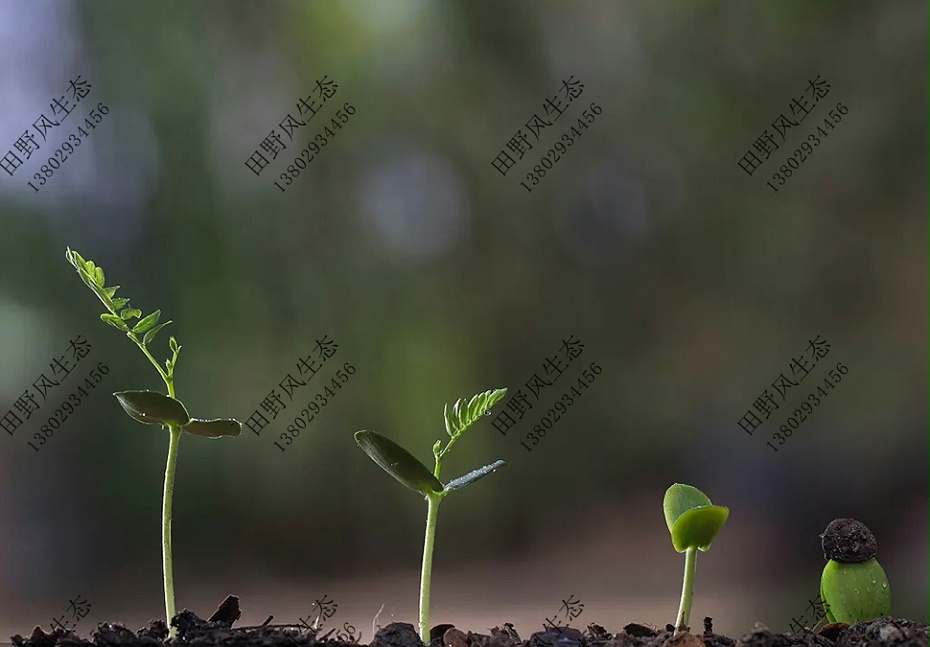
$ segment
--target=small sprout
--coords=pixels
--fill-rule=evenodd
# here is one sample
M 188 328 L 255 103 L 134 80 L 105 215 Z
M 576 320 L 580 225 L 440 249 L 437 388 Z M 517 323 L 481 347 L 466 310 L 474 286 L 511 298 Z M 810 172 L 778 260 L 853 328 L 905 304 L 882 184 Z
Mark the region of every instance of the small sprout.
M 676 552 L 685 552 L 685 566 L 682 593 L 679 610 L 675 625 L 676 633 L 684 631 L 688 626 L 692 602 L 697 550 L 706 552 L 728 517 L 729 511 L 726 507 L 713 505 L 707 496 L 695 487 L 682 484 L 673 484 L 665 493 L 663 507 L 666 521 Z
M 447 404 L 444 410 L 446 432 L 450 436 L 446 446 L 442 448 L 442 441 L 438 441 L 432 446 L 435 464 L 433 472 L 398 444 L 373 431 L 357 431 L 354 437 L 360 448 L 381 468 L 406 487 L 423 496 L 428 504 L 421 575 L 419 608 L 419 632 L 422 643 L 429 645 L 430 639 L 429 608 L 430 602 L 430 585 L 433 548 L 439 503 L 448 494 L 472 484 L 506 465 L 505 461 L 499 460 L 443 484 L 439 479 L 443 459 L 464 431 L 486 414 L 506 393 L 506 389 L 494 389 L 475 395 L 471 400 L 459 399 L 450 410 Z
M 97 296 L 108 310 L 99 317 L 106 323 L 126 334 L 155 367 L 167 388 L 167 395 L 151 391 L 121 391 L 113 394 L 127 414 L 140 423 L 165 427 L 169 432 L 169 446 L 163 495 L 162 528 L 163 572 L 167 620 L 172 638 L 177 631 L 170 623 L 175 614 L 171 533 L 173 488 L 178 445 L 182 432 L 212 438 L 227 436 L 238 436 L 241 432 L 241 423 L 233 419 L 201 420 L 191 418 L 182 402 L 175 398 L 174 371 L 181 348 L 173 336 L 168 339 L 171 357 L 166 360 L 164 370 L 148 348 L 160 330 L 172 322 L 168 321 L 159 323 L 161 313 L 158 309 L 144 316 L 141 310 L 127 307 L 130 298 L 114 298 L 119 286 L 106 287 L 104 270 L 75 251 L 68 249 L 65 257 L 77 271 L 82 280 Z M 140 319 L 131 327 L 127 322 L 134 318 Z
M 851 624 L 860 621 L 869 621 L 882 616 L 890 615 L 890 588 L 886 574 L 876 559 L 877 543 L 874 534 L 862 523 L 854 519 L 840 518 L 830 522 L 821 537 L 824 556 L 827 562 L 821 577 L 821 594 L 827 619 L 831 622 L 840 622 Z

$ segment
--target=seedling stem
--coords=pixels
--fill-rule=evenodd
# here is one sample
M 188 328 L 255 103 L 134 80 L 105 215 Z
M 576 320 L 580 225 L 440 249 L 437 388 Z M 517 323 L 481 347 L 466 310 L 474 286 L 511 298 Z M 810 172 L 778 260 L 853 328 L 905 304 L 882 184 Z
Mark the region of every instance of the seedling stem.
M 685 563 L 682 593 L 679 610 L 675 625 L 677 631 L 684 627 L 689 626 L 689 621 L 692 603 L 696 566 L 696 559 L 697 551 L 696 547 L 691 547 L 685 550 Z
M 421 576 L 419 611 L 419 632 L 424 644 L 428 643 L 430 624 L 429 626 L 430 606 L 430 590 L 433 548 L 438 515 L 438 509 L 441 499 L 440 495 L 426 495 L 428 505 Z

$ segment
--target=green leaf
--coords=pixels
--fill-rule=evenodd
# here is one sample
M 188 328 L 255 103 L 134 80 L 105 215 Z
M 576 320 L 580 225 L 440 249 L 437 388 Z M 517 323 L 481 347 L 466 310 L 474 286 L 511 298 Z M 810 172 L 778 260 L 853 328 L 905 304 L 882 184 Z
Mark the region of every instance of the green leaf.
M 115 310 L 119 310 L 129 303 L 130 299 L 128 298 L 116 298 L 111 301 Z
M 119 317 L 108 313 L 105 313 L 100 315 L 101 320 L 125 332 L 129 331 L 128 327 L 123 320 Z
M 842 622 L 850 625 L 860 621 L 866 622 L 882 616 L 890 615 L 891 600 L 888 579 L 883 569 L 874 557 L 863 562 L 853 563 L 842 563 L 832 560 L 828 561 L 823 571 L 821 581 L 821 597 L 827 617 L 830 622 Z
M 191 419 L 183 404 L 177 400 L 161 393 L 145 390 L 147 391 L 126 391 L 113 393 L 129 416 L 138 421 L 147 424 L 170 424 L 182 426 L 187 425 Z
M 169 337 L 169 348 L 175 355 L 179 352 L 180 348 L 174 336 Z
M 450 411 L 447 403 L 444 409 L 444 414 L 446 430 L 450 437 L 455 437 L 459 435 L 476 422 L 494 406 L 506 393 L 508 389 L 493 389 L 473 396 L 469 402 L 464 397 L 455 402 Z
M 124 320 L 128 320 L 134 317 L 142 317 L 142 311 L 138 309 L 130 308 L 126 308 L 119 312 L 119 316 Z
M 86 285 L 96 292 L 100 290 L 99 286 L 96 285 L 94 281 L 92 276 L 83 270 L 79 270 L 79 274 Z
M 387 438 L 375 432 L 362 430 L 355 433 L 355 439 L 360 448 L 377 464 L 386 472 L 410 489 L 425 495 L 437 494 L 442 492 L 443 486 L 430 470 L 403 448 Z
M 689 548 L 697 548 L 702 551 L 708 550 L 713 540 L 727 519 L 729 511 L 726 507 L 713 505 L 705 494 L 692 486 L 681 484 L 674 484 L 666 491 L 663 506 L 666 522 L 670 532 L 674 548 L 679 552 L 684 552 Z
M 153 341 L 158 332 L 164 327 L 173 322 L 170 320 L 155 326 L 146 332 L 143 340 L 143 344 L 146 345 Z
M 133 333 L 138 334 L 144 333 L 157 324 L 160 316 L 160 310 L 156 310 L 138 321 L 135 325 L 132 330 Z
M 728 517 L 729 511 L 727 507 L 713 505 L 690 510 L 681 515 L 673 528 L 671 533 L 673 545 L 678 552 L 684 552 L 687 548 L 695 547 L 702 551 L 707 551 Z
M 104 289 L 105 294 L 112 299 L 120 286 L 112 286 L 106 287 Z M 117 306 L 117 310 L 120 306 Z
M 225 436 L 230 436 L 235 437 L 241 434 L 242 427 L 241 423 L 234 419 L 218 419 L 206 420 L 192 419 L 190 422 L 182 427 L 183 431 L 189 433 L 214 439 Z
M 99 287 L 104 288 L 105 284 L 105 276 L 104 271 L 102 267 L 97 266 L 94 270 L 94 281 Z
M 461 489 L 477 481 L 507 465 L 506 461 L 502 460 L 498 460 L 493 463 L 472 471 L 462 476 L 447 482 L 444 488 L 444 492 L 447 492 Z

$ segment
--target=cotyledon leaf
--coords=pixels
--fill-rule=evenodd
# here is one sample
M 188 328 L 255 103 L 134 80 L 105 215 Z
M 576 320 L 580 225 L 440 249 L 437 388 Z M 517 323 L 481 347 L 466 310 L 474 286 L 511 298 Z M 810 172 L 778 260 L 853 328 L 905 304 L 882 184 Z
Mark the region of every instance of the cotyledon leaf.
M 134 419 L 145 424 L 169 424 L 181 426 L 187 425 L 191 419 L 185 407 L 180 401 L 160 393 L 147 390 L 143 391 L 127 391 L 113 393 L 127 414 Z
M 502 460 L 498 460 L 493 463 L 472 471 L 462 476 L 447 482 L 444 488 L 445 492 L 461 489 L 477 481 L 507 465 L 506 461 Z
M 440 494 L 444 487 L 428 468 L 403 448 L 389 439 L 373 431 L 362 430 L 355 433 L 355 439 L 360 448 L 382 469 L 411 490 L 425 495 Z
M 188 433 L 213 439 L 225 436 L 235 437 L 240 435 L 242 427 L 241 423 L 234 419 L 219 419 L 205 420 L 193 419 L 181 428 L 183 431 Z

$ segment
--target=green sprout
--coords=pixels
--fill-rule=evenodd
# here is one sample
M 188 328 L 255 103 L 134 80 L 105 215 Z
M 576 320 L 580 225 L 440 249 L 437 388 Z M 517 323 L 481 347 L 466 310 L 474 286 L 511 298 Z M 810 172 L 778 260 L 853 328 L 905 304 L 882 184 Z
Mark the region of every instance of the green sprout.
M 505 461 L 499 460 L 443 484 L 439 480 L 443 460 L 464 431 L 485 415 L 490 415 L 490 410 L 506 393 L 506 389 L 493 389 L 476 395 L 467 401 L 463 398 L 456 401 L 450 410 L 447 403 L 444 409 L 445 425 L 449 439 L 446 446 L 442 448 L 442 440 L 437 440 L 433 446 L 435 465 L 432 472 L 422 463 L 403 448 L 387 438 L 372 431 L 359 431 L 355 433 L 355 439 L 360 448 L 382 469 L 410 489 L 424 496 L 427 502 L 427 516 L 421 574 L 419 608 L 419 633 L 423 644 L 429 644 L 430 584 L 433 548 L 439 503 L 451 492 L 464 488 L 506 465 Z
M 877 542 L 872 532 L 861 522 L 848 518 L 839 518 L 830 522 L 821 537 L 824 556 L 827 562 L 822 574 L 820 590 L 826 616 L 829 621 L 850 624 L 860 621 L 869 621 L 882 616 L 890 615 L 890 591 L 888 579 L 877 559 Z
M 191 418 L 182 402 L 175 398 L 174 373 L 181 347 L 173 335 L 169 339 L 170 357 L 163 368 L 148 349 L 158 332 L 172 321 L 159 323 L 160 309 L 144 316 L 141 310 L 128 307 L 130 299 L 115 296 L 119 286 L 106 286 L 104 270 L 90 261 L 83 259 L 79 253 L 67 248 L 66 259 L 77 271 L 84 282 L 97 296 L 108 311 L 99 316 L 105 322 L 123 332 L 142 352 L 152 364 L 166 385 L 167 395 L 151 391 L 124 391 L 113 394 L 130 417 L 141 423 L 162 425 L 170 433 L 163 494 L 162 521 L 162 549 L 166 615 L 171 637 L 176 636 L 176 629 L 170 625 L 175 613 L 171 536 L 173 492 L 178 446 L 182 432 L 215 439 L 224 436 L 238 436 L 241 432 L 241 424 L 235 419 L 221 419 L 203 420 Z M 130 327 L 131 319 L 139 320 Z
M 726 507 L 713 505 L 705 494 L 692 486 L 675 483 L 667 490 L 664 497 L 663 508 L 666 521 L 676 552 L 685 552 L 685 566 L 682 593 L 679 610 L 675 625 L 677 633 L 687 630 L 692 604 L 697 550 L 704 552 L 708 550 L 713 540 L 727 519 L 729 511 Z

